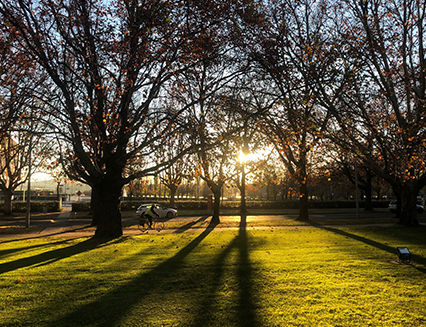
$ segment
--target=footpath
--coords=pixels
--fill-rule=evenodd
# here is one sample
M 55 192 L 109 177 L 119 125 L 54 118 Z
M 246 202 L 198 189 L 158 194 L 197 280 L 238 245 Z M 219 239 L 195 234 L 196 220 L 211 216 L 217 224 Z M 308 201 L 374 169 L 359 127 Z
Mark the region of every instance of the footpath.
M 95 234 L 96 228 L 91 226 L 91 219 L 83 216 L 78 216 L 72 211 L 72 207 L 68 206 L 63 208 L 61 213 L 48 219 L 32 219 L 30 229 L 20 228 L 7 228 L 12 226 L 24 227 L 25 222 L 21 221 L 0 221 L 0 239 L 15 239 L 30 238 L 53 237 L 66 237 L 70 238 L 91 237 Z M 211 217 L 198 215 L 198 216 L 177 217 L 167 220 L 165 229 L 161 230 L 160 233 L 181 233 L 205 229 Z M 269 223 L 274 220 L 294 220 L 296 216 L 287 215 L 277 216 L 270 215 L 268 216 L 247 216 L 247 224 L 256 221 L 254 225 L 246 228 L 249 229 L 275 229 L 337 227 L 349 226 L 350 225 L 338 225 L 334 224 L 330 226 L 301 225 L 295 226 L 291 224 L 279 225 Z M 123 235 L 132 235 L 155 234 L 160 232 L 154 230 L 150 230 L 143 232 L 138 229 L 138 218 L 136 216 L 123 218 Z M 240 229 L 239 225 L 241 220 L 241 216 L 221 216 L 221 222 L 235 222 L 232 224 L 227 224 L 214 228 L 217 229 L 236 230 Z M 395 225 L 395 223 L 370 223 L 364 224 L 362 218 L 356 225 L 352 224 L 350 226 L 388 226 Z M 352 214 L 341 214 L 337 216 L 342 219 L 351 219 Z M 175 228 L 170 228 L 171 223 L 175 223 Z M 381 216 L 380 212 L 373 215 L 376 216 Z M 204 227 L 199 227 L 202 222 Z M 20 231 L 15 233 L 14 230 Z M 265 224 L 261 223 L 265 220 Z
M 6 228 L 13 225 L 19 231 L 15 233 L 9 229 L 6 233 L 2 233 L 0 228 L 0 239 L 36 238 L 47 237 L 67 237 L 71 238 L 88 237 L 93 237 L 96 228 L 91 226 L 91 218 L 79 217 L 73 212 L 71 206 L 65 206 L 57 217 L 46 219 L 32 219 L 30 225 L 30 229 L 18 228 L 23 226 L 26 223 L 22 221 L 6 221 L 0 222 L 0 226 Z M 141 231 L 137 227 L 137 216 L 133 218 L 126 218 L 123 220 L 134 220 L 134 228 L 123 228 L 123 235 L 141 234 Z

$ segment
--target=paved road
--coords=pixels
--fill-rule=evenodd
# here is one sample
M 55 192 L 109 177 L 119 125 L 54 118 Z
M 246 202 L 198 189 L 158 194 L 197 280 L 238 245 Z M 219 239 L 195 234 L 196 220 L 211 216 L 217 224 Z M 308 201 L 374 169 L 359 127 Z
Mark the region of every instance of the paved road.
M 39 218 L 31 220 L 31 226 L 37 230 L 31 234 L 31 237 L 52 236 L 56 235 L 65 236 L 78 236 L 92 236 L 94 233 L 94 228 L 90 228 L 91 218 L 77 217 L 71 211 L 71 207 L 64 207 L 63 211 L 53 219 L 45 219 Z M 245 218 L 247 223 L 255 221 L 292 220 L 296 219 L 298 215 L 258 215 L 254 216 L 248 215 Z M 141 233 L 138 229 L 134 228 L 138 223 L 138 219 L 135 215 L 134 217 L 127 217 L 123 218 L 123 231 L 124 235 Z M 325 218 L 330 219 L 356 219 L 356 213 L 337 213 L 333 214 L 314 214 L 309 216 L 312 220 Z M 210 216 L 185 216 L 172 218 L 167 222 L 185 222 L 188 226 L 193 222 L 208 221 Z M 392 218 L 393 214 L 386 212 L 362 212 L 360 218 Z M 25 227 L 25 220 L 15 221 L 0 221 L 0 226 L 20 226 Z M 221 222 L 241 222 L 241 215 L 234 216 L 221 216 Z M 0 233 L 0 238 L 8 238 L 29 237 L 29 233 L 15 234 Z M 362 219 L 360 219 L 360 224 L 362 224 Z

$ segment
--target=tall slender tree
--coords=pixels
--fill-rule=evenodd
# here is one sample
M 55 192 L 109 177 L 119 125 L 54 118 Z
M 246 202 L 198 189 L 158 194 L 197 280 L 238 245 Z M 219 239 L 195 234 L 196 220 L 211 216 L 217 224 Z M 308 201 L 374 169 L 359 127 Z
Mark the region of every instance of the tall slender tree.
M 264 132 L 269 136 L 270 142 L 274 144 L 279 155 L 287 170 L 292 174 L 299 185 L 300 208 L 298 220 L 308 220 L 308 188 L 309 154 L 318 141 L 327 122 L 328 115 L 318 110 L 311 88 L 313 81 L 309 73 L 312 65 L 326 65 L 314 50 L 317 44 L 324 42 L 324 37 L 322 32 L 326 27 L 324 2 L 305 0 L 291 1 L 283 0 L 281 1 L 259 1 L 258 14 L 248 17 L 243 15 L 247 28 L 242 31 L 242 48 L 255 61 L 261 80 L 267 79 L 270 83 L 264 91 L 276 103 L 271 108 L 263 123 Z
M 229 157 L 235 154 L 234 148 L 236 133 L 240 127 L 236 125 L 236 115 L 225 110 L 228 95 L 225 91 L 228 86 L 235 81 L 236 77 L 241 76 L 247 66 L 243 56 L 238 56 L 235 48 L 230 40 L 232 36 L 232 19 L 229 15 L 234 11 L 232 6 L 227 8 L 227 14 L 214 24 L 206 18 L 219 9 L 216 4 L 207 11 L 200 12 L 197 20 L 200 29 L 205 31 L 197 41 L 201 44 L 195 54 L 200 61 L 181 75 L 174 88 L 170 90 L 170 95 L 177 102 L 190 108 L 186 116 L 187 130 L 194 144 L 197 148 L 196 154 L 197 164 L 196 174 L 206 182 L 214 197 L 212 223 L 219 223 L 220 200 L 223 186 L 229 178 Z

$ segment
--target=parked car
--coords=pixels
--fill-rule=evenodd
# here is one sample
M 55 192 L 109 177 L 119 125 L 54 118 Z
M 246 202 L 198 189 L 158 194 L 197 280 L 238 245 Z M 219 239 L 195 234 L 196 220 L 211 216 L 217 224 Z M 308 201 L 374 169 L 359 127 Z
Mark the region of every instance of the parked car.
M 392 200 L 389 204 L 388 208 L 392 213 L 396 213 L 397 206 L 397 202 L 396 200 Z M 424 206 L 420 204 L 417 204 L 416 206 L 418 214 L 424 212 Z
M 139 217 L 148 210 L 150 206 L 155 205 L 155 209 L 154 207 L 155 212 L 159 214 L 160 218 L 171 218 L 177 216 L 177 210 L 172 208 L 168 208 L 159 204 L 155 203 L 150 203 L 152 204 L 143 204 L 138 207 L 136 211 L 136 213 Z

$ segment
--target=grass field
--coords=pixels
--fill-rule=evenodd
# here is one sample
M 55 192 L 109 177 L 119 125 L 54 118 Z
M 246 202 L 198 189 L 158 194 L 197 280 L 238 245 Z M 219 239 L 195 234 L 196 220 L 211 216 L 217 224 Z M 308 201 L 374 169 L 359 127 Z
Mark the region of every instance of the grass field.
M 426 227 L 407 229 L 399 226 L 385 227 L 348 227 L 342 228 L 296 228 L 261 230 L 250 228 L 233 231 L 201 230 L 197 232 L 130 236 L 102 242 L 90 239 L 39 238 L 16 240 L 0 239 L 0 326 L 242 326 L 426 326 Z M 413 254 L 413 265 L 398 264 L 395 246 L 407 246 Z

